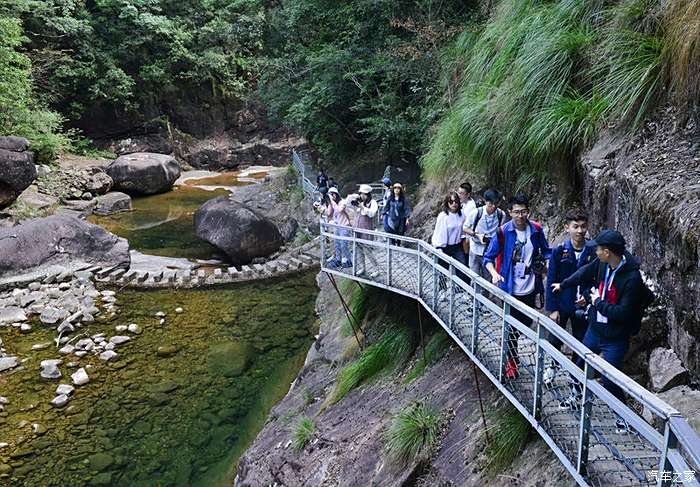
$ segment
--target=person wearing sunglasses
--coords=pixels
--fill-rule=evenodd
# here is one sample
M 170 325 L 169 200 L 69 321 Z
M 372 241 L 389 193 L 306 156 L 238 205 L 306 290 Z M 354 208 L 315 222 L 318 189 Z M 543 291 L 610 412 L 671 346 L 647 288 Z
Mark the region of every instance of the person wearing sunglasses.
M 465 216 L 462 210 L 461 201 L 457 192 L 452 191 L 444 198 L 440 213 L 438 215 L 431 240 L 432 245 L 446 254 L 454 258 L 461 263 L 467 266 L 466 255 L 462 244 Z
M 484 264 L 492 279 L 492 283 L 528 306 L 534 308 L 537 295 L 544 292 L 543 275 L 546 271 L 546 260 L 551 256 L 551 250 L 540 224 L 529 219 L 529 199 L 524 195 L 520 194 L 509 198 L 509 209 L 512 220 L 506 223 L 497 230 L 496 238 L 492 238 L 483 258 Z M 518 374 L 518 339 L 521 333 L 511 328 L 508 333 L 507 361 L 505 368 L 505 378 L 515 379 Z M 512 309 L 512 316 L 525 325 L 531 325 L 532 321 L 528 316 L 516 309 Z

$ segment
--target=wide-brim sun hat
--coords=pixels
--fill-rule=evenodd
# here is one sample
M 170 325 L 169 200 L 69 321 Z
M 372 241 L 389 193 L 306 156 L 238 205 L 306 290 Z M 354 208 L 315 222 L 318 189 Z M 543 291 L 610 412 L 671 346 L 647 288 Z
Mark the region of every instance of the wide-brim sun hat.
M 371 194 L 372 192 L 372 188 L 370 185 L 366 184 L 361 184 L 358 191 L 360 193 Z
M 328 193 L 334 193 L 339 195 L 340 194 L 337 188 L 335 187 L 331 187 L 328 191 Z

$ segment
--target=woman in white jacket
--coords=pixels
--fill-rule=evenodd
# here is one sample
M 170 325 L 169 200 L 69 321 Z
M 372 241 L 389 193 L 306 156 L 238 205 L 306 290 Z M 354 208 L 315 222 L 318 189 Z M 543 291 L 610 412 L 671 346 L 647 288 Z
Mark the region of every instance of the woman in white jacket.
M 370 230 L 375 230 L 375 220 L 378 210 L 378 203 L 371 197 L 372 190 L 371 186 L 364 184 L 359 187 L 359 197 L 352 199 L 352 204 L 355 210 L 353 225 L 356 228 Z M 379 266 L 374 253 L 376 246 L 362 244 L 358 242 L 356 245 L 356 275 L 362 276 L 367 275 L 375 278 L 378 274 L 378 270 Z M 370 234 L 357 233 L 357 237 L 366 240 L 373 240 L 373 236 Z M 367 269 L 365 256 L 372 266 L 372 269 Z

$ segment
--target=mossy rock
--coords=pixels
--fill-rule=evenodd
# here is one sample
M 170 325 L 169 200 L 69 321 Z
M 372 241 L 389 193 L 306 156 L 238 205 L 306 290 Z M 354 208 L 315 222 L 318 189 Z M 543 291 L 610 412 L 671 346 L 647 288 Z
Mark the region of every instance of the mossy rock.
M 246 343 L 238 342 L 223 342 L 211 345 L 208 353 L 207 362 L 209 370 L 214 373 L 227 377 L 234 377 L 243 373 L 248 366 L 252 355 L 250 346 Z

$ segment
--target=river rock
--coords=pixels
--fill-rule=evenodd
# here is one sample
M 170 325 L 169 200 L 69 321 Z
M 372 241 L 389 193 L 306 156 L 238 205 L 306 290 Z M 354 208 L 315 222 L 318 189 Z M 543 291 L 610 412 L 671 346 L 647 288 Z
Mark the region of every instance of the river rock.
M 117 346 L 130 341 L 132 339 L 128 336 L 124 336 L 118 335 L 119 336 L 114 336 L 109 339 L 109 342 L 114 345 Z
M 248 207 L 239 203 L 231 201 L 227 196 L 221 196 L 207 202 L 195 212 L 194 217 L 195 230 L 198 237 L 212 244 L 225 252 L 234 264 L 246 264 L 256 257 L 262 257 L 270 255 L 279 249 L 283 242 L 282 237 L 276 226 L 269 220 L 261 216 Z
M 51 325 L 55 324 L 60 321 L 63 320 L 69 316 L 69 312 L 66 310 L 53 307 L 46 307 L 40 316 L 40 321 L 45 324 Z
M 63 361 L 59 359 L 53 359 L 51 360 L 43 360 L 40 364 L 42 369 L 40 374 L 42 378 L 49 380 L 57 379 L 61 377 L 62 375 L 58 367 Z
M 4 208 L 10 205 L 24 190 L 30 186 L 37 176 L 36 168 L 34 164 L 34 157 L 32 152 L 27 151 L 28 143 L 25 139 L 14 137 L 0 137 L 0 208 Z
M 113 181 L 111 177 L 106 173 L 101 170 L 97 170 L 91 175 L 86 184 L 85 189 L 90 193 L 94 195 L 103 195 L 109 192 L 113 185 Z M 98 200 L 98 207 L 99 205 L 99 198 Z
M 248 365 L 251 357 L 251 349 L 247 344 L 239 342 L 223 342 L 210 345 L 207 357 L 207 364 L 210 371 L 214 373 L 229 377 L 237 376 L 244 372 Z
M 75 389 L 74 386 L 67 384 L 60 384 L 57 388 L 55 392 L 58 395 L 68 395 L 68 396 L 73 393 Z
M 40 423 L 33 423 L 32 426 L 32 432 L 38 436 L 40 436 L 44 434 L 48 431 L 47 427 Z
M 58 351 L 59 354 L 66 355 L 72 353 L 75 349 L 75 347 L 73 345 L 67 344 L 60 349 Z
M 0 325 L 11 324 L 26 321 L 27 317 L 25 313 L 21 308 L 13 306 L 8 306 L 6 307 L 0 308 Z
M 121 192 L 111 192 L 97 198 L 97 203 L 95 209 L 92 211 L 97 215 L 108 215 L 124 211 L 128 211 L 132 209 L 132 201 L 130 196 Z
M 98 226 L 67 215 L 55 215 L 47 217 L 28 220 L 15 227 L 0 229 L 0 277 L 31 271 L 39 271 L 50 266 L 73 266 L 83 263 L 105 267 L 129 267 L 130 259 L 128 242 L 110 233 Z
M 679 411 L 688 421 L 695 431 L 700 431 L 700 391 L 692 389 L 686 385 L 681 385 L 658 394 L 661 399 Z
M 169 190 L 180 175 L 180 167 L 173 157 L 163 154 L 141 152 L 121 156 L 111 163 L 106 169 L 109 176 L 113 179 L 115 188 L 128 193 L 143 194 L 152 194 L 159 193 Z
M 136 324 L 129 324 L 127 330 L 131 333 L 139 334 L 141 330 L 140 331 L 140 327 Z
M 111 350 L 107 350 L 99 354 L 99 359 L 106 362 L 111 360 L 117 357 L 117 353 Z
M 13 356 L 8 356 L 10 357 L 0 357 L 0 372 L 11 369 L 17 366 L 18 362 L 17 357 Z
M 688 377 L 688 371 L 683 365 L 673 350 L 659 347 L 653 350 L 650 357 L 648 369 L 651 387 L 654 392 L 662 392 L 684 383 Z
M 178 352 L 178 347 L 174 345 L 163 345 L 158 347 L 156 352 L 158 356 L 163 357 L 170 357 L 174 355 Z
M 74 373 L 70 376 L 74 385 L 79 386 L 89 383 L 89 377 L 87 373 L 84 368 L 80 368 Z
M 52 400 L 50 402 L 52 405 L 59 408 L 64 406 L 68 403 L 69 399 L 69 395 L 62 394 L 57 396 Z

